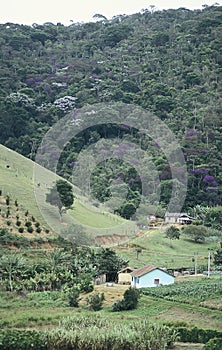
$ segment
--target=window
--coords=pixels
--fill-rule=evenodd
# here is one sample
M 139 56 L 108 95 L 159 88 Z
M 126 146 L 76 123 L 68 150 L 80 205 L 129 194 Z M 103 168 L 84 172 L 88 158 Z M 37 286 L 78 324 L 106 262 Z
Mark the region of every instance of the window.
M 159 285 L 160 284 L 160 280 L 158 279 L 154 279 L 154 283 L 155 285 Z

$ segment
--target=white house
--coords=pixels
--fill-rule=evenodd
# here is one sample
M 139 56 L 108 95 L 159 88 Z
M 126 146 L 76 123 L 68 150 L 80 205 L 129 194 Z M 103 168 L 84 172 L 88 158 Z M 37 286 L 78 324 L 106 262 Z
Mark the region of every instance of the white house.
M 165 216 L 165 223 L 170 224 L 190 224 L 196 219 L 192 217 L 185 213 L 166 213 Z
M 154 266 L 145 266 L 134 270 L 131 274 L 131 286 L 137 288 L 155 287 L 157 286 L 173 284 L 174 282 L 174 276 L 173 276 L 166 271 L 160 268 L 158 268 Z

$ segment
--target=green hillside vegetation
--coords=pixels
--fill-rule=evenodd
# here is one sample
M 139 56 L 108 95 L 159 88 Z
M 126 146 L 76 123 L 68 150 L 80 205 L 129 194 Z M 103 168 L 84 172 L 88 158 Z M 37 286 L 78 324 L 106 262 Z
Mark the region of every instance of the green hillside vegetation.
M 124 234 L 124 236 L 131 235 L 135 233 L 135 227 L 133 223 L 129 223 L 125 220 L 113 214 L 107 213 L 105 208 L 96 208 L 85 199 L 76 195 L 77 189 L 74 193 L 76 197 L 72 210 L 62 216 L 62 222 L 61 224 L 57 208 L 45 202 L 46 194 L 50 189 L 46 185 L 51 183 L 52 174 L 46 169 L 40 168 L 40 179 L 42 179 L 41 192 L 42 205 L 40 209 L 44 208 L 44 216 L 40 211 L 35 196 L 35 191 L 37 187 L 33 179 L 33 167 L 39 165 L 34 165 L 32 161 L 1 145 L 0 148 L 0 188 L 4 197 L 1 204 L 3 207 L 2 213 L 6 214 L 2 218 L 6 227 L 7 221 L 13 218 L 15 223 L 17 213 L 16 211 L 17 207 L 13 204 L 17 201 L 22 210 L 23 214 L 28 210 L 30 218 L 32 216 L 45 227 L 54 233 L 60 233 L 61 227 L 68 227 L 72 224 L 84 225 L 86 231 L 89 231 L 93 237 L 100 235 L 112 235 L 116 233 L 115 226 L 117 226 L 119 235 Z M 7 194 L 10 198 L 10 206 L 11 213 L 8 219 L 6 216 L 7 208 L 5 200 Z M 13 232 L 18 232 L 12 226 Z
M 69 112 L 73 112 L 73 118 L 78 118 L 81 108 L 99 103 L 110 104 L 118 102 L 133 104 L 153 113 L 168 126 L 176 136 L 183 152 L 188 169 L 188 190 L 184 207 L 185 211 L 197 205 L 210 206 L 221 204 L 221 126 L 221 7 L 216 4 L 212 6 L 203 6 L 202 10 L 191 11 L 183 8 L 160 11 L 149 8 L 140 13 L 129 16 L 123 15 L 115 16 L 111 21 L 99 16 L 96 22 L 86 23 L 74 23 L 67 27 L 59 23 L 34 24 L 31 26 L 8 23 L 0 25 L 1 61 L 0 79 L 1 83 L 0 98 L 0 122 L 2 131 L 0 142 L 6 146 L 34 160 L 39 145 L 46 131 Z M 149 152 L 160 176 L 161 208 L 165 209 L 170 197 L 172 182 L 171 171 L 163 151 L 154 140 L 145 139 L 125 126 L 117 127 L 112 124 L 93 126 L 75 136 L 64 148 L 57 168 L 58 174 L 70 180 L 73 168 L 78 160 L 78 153 L 101 138 L 115 138 L 126 139 L 141 145 L 142 149 Z M 141 180 L 126 162 L 122 162 L 113 170 L 115 162 L 111 161 L 98 164 L 92 175 L 91 182 L 91 192 L 101 203 L 110 198 L 110 187 L 117 170 L 128 187 L 128 193 L 125 201 L 117 210 L 121 216 L 128 218 L 137 209 L 141 196 Z M 53 150 L 52 157 L 56 157 L 57 148 Z
M 144 265 L 152 265 L 170 268 L 190 267 L 193 272 L 194 268 L 194 255 L 197 254 L 197 261 L 201 272 L 207 269 L 207 262 L 208 250 L 210 249 L 213 254 L 221 240 L 221 232 L 218 232 L 218 236 L 211 237 L 212 233 L 209 229 L 208 236 L 204 243 L 195 243 L 183 234 L 181 235 L 179 240 L 175 240 L 171 243 L 169 239 L 166 236 L 164 227 L 163 229 L 153 229 L 132 240 L 124 246 L 116 247 L 116 251 L 129 261 L 130 266 L 140 267 Z
M 34 24 L 30 26 L 11 23 L 0 24 L 0 168 L 0 350 L 43 350 L 92 349 L 148 350 L 185 349 L 220 350 L 222 346 L 221 300 L 222 290 L 222 118 L 221 74 L 222 70 L 221 32 L 222 6 L 216 4 L 192 11 L 184 8 L 159 11 L 152 6 L 134 15 L 119 15 L 109 20 L 99 13 L 91 23 L 73 23 L 68 26 L 58 23 Z M 155 265 L 177 275 L 174 285 L 143 289 L 133 310 L 114 311 L 113 304 L 122 300 L 129 286 L 117 284 L 118 271 L 127 266 L 137 268 L 145 265 Z M 195 218 L 192 225 L 166 225 L 163 219 L 172 196 L 174 186 L 179 189 L 175 200 L 179 202 L 186 191 L 186 197 L 181 210 Z M 74 202 L 71 207 L 58 205 L 58 198 L 50 203 L 50 193 L 58 180 L 68 181 L 73 188 Z M 146 120 L 159 136 L 146 135 L 146 124 L 136 127 L 138 120 Z M 177 149 L 184 156 L 188 177 L 187 190 L 184 176 L 186 170 L 177 159 Z M 149 215 L 156 215 L 155 222 L 149 221 Z M 105 275 L 106 283 L 96 284 Z M 173 132 L 169 138 L 166 126 Z M 140 149 L 147 163 L 136 149 Z M 174 134 L 177 141 L 171 144 Z M 49 130 L 46 143 L 44 137 Z

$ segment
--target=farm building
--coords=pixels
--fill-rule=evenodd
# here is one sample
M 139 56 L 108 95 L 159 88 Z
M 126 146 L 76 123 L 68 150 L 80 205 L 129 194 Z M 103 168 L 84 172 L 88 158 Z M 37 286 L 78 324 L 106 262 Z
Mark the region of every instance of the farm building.
M 165 223 L 172 224 L 190 224 L 196 219 L 192 217 L 185 213 L 166 213 L 165 216 Z
M 131 274 L 131 286 L 137 288 L 156 287 L 156 286 L 173 284 L 174 282 L 174 276 L 173 276 L 166 271 L 160 268 L 158 268 L 154 266 L 145 266 L 138 269 L 135 269 Z
M 124 268 L 118 272 L 118 284 L 129 284 L 130 286 L 131 282 L 131 273 L 136 269 L 134 269 L 130 267 L 125 267 L 127 268 Z

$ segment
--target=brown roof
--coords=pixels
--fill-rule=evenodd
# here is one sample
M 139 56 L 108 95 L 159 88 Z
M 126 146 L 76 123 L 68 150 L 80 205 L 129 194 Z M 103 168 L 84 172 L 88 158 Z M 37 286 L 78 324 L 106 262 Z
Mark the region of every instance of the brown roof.
M 119 271 L 118 272 L 118 273 L 122 273 L 128 270 L 130 271 L 128 272 L 132 272 L 136 269 L 134 268 L 133 268 L 129 266 L 124 268 Z
M 154 266 L 145 266 L 134 270 L 131 274 L 132 276 L 139 277 L 145 275 L 145 274 L 150 272 L 156 269 L 158 269 Z
M 131 274 L 131 276 L 138 277 L 140 277 L 152 271 L 157 269 L 158 270 L 162 271 L 170 275 L 168 272 L 163 269 L 159 268 L 156 267 L 151 265 L 152 266 L 145 266 L 134 270 Z

